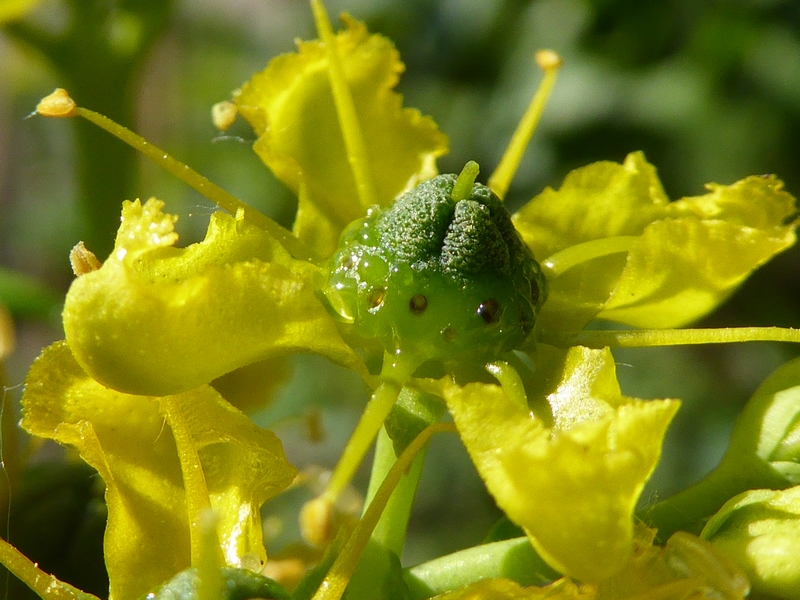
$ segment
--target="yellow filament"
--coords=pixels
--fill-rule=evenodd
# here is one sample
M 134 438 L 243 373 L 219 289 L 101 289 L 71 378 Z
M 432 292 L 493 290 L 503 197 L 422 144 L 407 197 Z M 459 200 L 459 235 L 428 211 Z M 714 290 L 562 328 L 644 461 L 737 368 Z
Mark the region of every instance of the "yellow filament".
M 800 329 L 772 327 L 738 327 L 732 328 L 683 329 L 646 330 L 605 330 L 551 333 L 542 332 L 539 342 L 565 348 L 578 345 L 592 348 L 615 347 L 619 348 L 731 343 L 742 342 L 771 341 L 800 343 Z
M 437 423 L 426 428 L 408 445 L 391 468 L 355 529 L 312 599 L 313 600 L 337 600 L 341 597 L 382 514 L 393 492 L 404 473 L 406 473 L 418 452 L 423 449 L 433 435 L 443 431 L 457 431 L 452 423 Z
M 242 211 L 247 221 L 263 229 L 283 245 L 292 256 L 299 259 L 309 260 L 311 255 L 307 248 L 288 231 L 261 213 L 221 188 L 186 165 L 132 131 L 97 112 L 77 106 L 64 89 L 58 89 L 42 100 L 37 108 L 37 113 L 43 116 L 54 117 L 68 117 L 79 116 L 91 122 L 146 156 L 171 173 L 223 209 L 235 215 L 238 211 Z
M 555 52 L 548 50 L 541 50 L 536 53 L 535 59 L 540 68 L 544 71 L 545 75 L 512 137 L 497 168 L 488 180 L 488 186 L 500 199 L 504 198 L 537 125 L 552 90 L 558 70 L 562 63 L 561 59 Z
M 329 65 L 328 73 L 338 117 L 347 153 L 347 157 L 355 180 L 360 203 L 365 210 L 377 202 L 377 195 L 375 190 L 369 165 L 368 156 L 362 130 L 356 112 L 353 98 L 345 77 L 334 34 L 325 8 L 320 0 L 310 0 L 319 37 L 324 45 Z
M 637 240 L 638 236 L 612 236 L 612 237 L 596 239 L 570 246 L 554 254 L 542 261 L 541 265 L 548 279 L 556 278 L 573 267 L 593 259 L 612 254 L 628 252 Z

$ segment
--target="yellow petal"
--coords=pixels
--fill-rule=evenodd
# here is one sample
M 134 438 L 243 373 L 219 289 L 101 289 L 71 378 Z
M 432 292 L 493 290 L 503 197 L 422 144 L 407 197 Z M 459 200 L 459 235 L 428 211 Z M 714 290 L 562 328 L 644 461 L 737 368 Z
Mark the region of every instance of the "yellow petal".
M 129 395 L 106 389 L 84 373 L 63 341 L 46 349 L 29 372 L 24 395 L 22 426 L 31 433 L 74 448 L 105 480 L 109 518 L 105 535 L 105 557 L 113 597 L 119 600 L 133 600 L 190 565 L 190 543 L 186 501 L 180 465 L 173 437 L 159 411 L 159 398 Z M 259 428 L 206 385 L 179 397 L 199 454 L 208 485 L 212 507 L 219 516 L 218 530 L 225 560 L 232 566 L 266 559 L 261 537 L 260 505 L 291 482 L 296 471 L 286 462 L 280 442 L 271 433 Z
M 508 516 L 527 531 L 536 550 L 555 569 L 585 582 L 598 582 L 612 575 L 622 567 L 631 556 L 633 535 L 633 511 L 643 487 L 659 459 L 664 433 L 678 406 L 678 402 L 666 400 L 645 401 L 622 398 L 616 383 L 612 357 L 608 350 L 596 351 L 578 347 L 567 352 L 563 378 L 549 398 L 556 427 L 549 428 L 526 408 L 508 397 L 500 386 L 476 383 L 460 387 L 450 381 L 444 385 L 444 395 L 464 443 L 489 491 Z
M 68 293 L 64 311 L 64 324 L 67 340 L 80 365 L 99 382 L 108 387 L 129 393 L 158 396 L 190 390 L 246 365 L 291 352 L 305 351 L 320 354 L 365 374 L 362 361 L 342 339 L 316 293 L 321 273 L 315 265 L 292 258 L 277 241 L 239 216 L 232 217 L 223 213 L 213 214 L 205 240 L 182 249 L 175 248 L 174 217 L 161 213 L 162 202 L 152 199 L 145 204 L 126 202 L 114 251 L 101 268 L 76 278 Z
M 328 59 L 321 41 L 298 42 L 298 52 L 275 58 L 268 67 L 245 84 L 235 98 L 239 112 L 250 122 L 259 138 L 254 149 L 280 180 L 298 194 L 300 203 L 294 232 L 325 258 L 333 253 L 343 226 L 363 215 L 367 207 L 361 205 L 347 156 L 328 77 Z M 404 67 L 395 48 L 387 38 L 369 34 L 364 24 L 344 15 L 345 29 L 336 35 L 337 49 L 359 118 L 378 204 L 387 205 L 399 194 L 436 175 L 435 160 L 447 151 L 447 140 L 432 121 L 415 110 L 402 107 L 402 97 L 393 90 Z

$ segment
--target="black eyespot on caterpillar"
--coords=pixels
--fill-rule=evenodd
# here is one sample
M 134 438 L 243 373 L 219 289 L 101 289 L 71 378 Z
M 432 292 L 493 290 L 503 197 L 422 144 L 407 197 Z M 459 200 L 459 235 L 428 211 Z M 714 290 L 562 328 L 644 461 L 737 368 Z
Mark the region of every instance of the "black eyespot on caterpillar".
M 477 312 L 488 325 L 497 321 L 500 315 L 500 305 L 498 301 L 494 299 L 490 299 L 485 301 L 478 307 Z
M 409 303 L 409 308 L 412 313 L 419 314 L 423 313 L 427 309 L 428 305 L 427 297 L 421 294 L 415 294 L 411 299 Z

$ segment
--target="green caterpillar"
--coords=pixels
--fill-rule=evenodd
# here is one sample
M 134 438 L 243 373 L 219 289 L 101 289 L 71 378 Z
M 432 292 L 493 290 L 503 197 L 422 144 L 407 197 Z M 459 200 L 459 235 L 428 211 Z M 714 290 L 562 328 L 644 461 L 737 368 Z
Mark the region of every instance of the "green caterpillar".
M 476 183 L 464 194 L 453 193 L 457 180 L 456 175 L 441 175 L 425 182 L 398 198 L 389 209 L 371 208 L 365 217 L 350 224 L 342 233 L 338 250 L 329 261 L 327 282 L 322 292 L 353 344 L 366 349 L 378 343 L 388 353 L 418 365 L 434 359 L 447 366 L 466 359 L 484 361 L 520 346 L 530 335 L 548 290 L 541 268 L 516 231 L 502 202 L 488 187 Z

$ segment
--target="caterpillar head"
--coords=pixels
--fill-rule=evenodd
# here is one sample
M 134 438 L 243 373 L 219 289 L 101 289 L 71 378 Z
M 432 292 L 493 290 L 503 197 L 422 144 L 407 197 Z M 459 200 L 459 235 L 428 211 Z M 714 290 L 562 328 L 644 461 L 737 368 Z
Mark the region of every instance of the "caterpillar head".
M 453 200 L 454 175 L 441 175 L 419 185 L 386 209 L 372 207 L 364 218 L 351 223 L 342 234 L 337 252 L 331 258 L 323 294 L 349 333 L 366 347 L 377 341 L 384 350 L 419 365 L 431 360 L 446 363 L 474 358 L 485 360 L 518 347 L 532 332 L 540 308 L 546 297 L 546 283 L 540 267 L 517 233 L 502 202 L 484 185 L 474 184 L 467 198 Z

